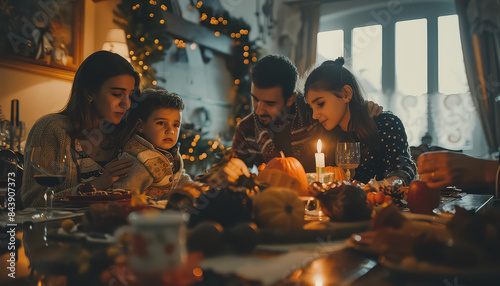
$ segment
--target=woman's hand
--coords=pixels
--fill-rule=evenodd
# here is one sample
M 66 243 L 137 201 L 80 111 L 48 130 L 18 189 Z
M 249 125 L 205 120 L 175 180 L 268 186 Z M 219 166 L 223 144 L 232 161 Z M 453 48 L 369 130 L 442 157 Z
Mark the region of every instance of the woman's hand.
M 92 183 L 97 190 L 104 190 L 110 187 L 114 183 L 120 179 L 126 176 L 129 171 L 130 171 L 133 164 L 132 160 L 128 159 L 124 159 L 120 160 L 114 160 L 109 163 L 105 166 L 102 174 L 96 179 Z
M 422 175 L 421 180 L 427 183 L 430 188 L 444 188 L 448 186 L 455 186 L 460 188 L 465 187 L 485 187 L 494 188 L 494 181 L 498 165 L 498 161 L 479 159 L 468 156 L 464 154 L 451 152 L 428 152 L 419 156 L 418 161 L 418 173 Z

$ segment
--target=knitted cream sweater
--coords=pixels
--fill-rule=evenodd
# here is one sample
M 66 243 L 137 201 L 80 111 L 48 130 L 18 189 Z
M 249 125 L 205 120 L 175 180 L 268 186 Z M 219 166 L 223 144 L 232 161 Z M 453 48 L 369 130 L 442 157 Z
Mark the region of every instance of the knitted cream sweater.
M 23 180 L 21 188 L 21 197 L 24 207 L 43 206 L 46 187 L 37 184 L 34 178 L 35 173 L 29 162 L 29 155 L 31 150 L 35 147 L 42 147 L 44 155 L 45 162 L 41 162 L 39 165 L 46 163 L 52 163 L 54 158 L 66 156 L 69 166 L 64 182 L 58 186 L 54 187 L 56 196 L 63 196 L 69 194 L 75 194 L 77 188 L 85 182 L 78 182 L 77 166 L 71 155 L 70 149 L 73 142 L 77 142 L 77 140 L 70 137 L 68 133 L 71 129 L 69 118 L 63 115 L 57 114 L 50 114 L 41 118 L 35 123 L 28 136 L 25 151 L 25 159 Z M 102 169 L 96 162 L 89 158 L 84 162 L 86 171 L 97 170 Z M 90 178 L 85 181 L 92 180 L 96 178 Z

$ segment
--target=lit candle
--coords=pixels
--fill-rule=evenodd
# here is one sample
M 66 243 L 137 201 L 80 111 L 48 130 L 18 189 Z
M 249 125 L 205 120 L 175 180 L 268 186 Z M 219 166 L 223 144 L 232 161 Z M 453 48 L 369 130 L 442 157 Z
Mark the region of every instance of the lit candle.
M 317 143 L 317 153 L 315 153 L 316 171 L 317 171 L 318 181 L 323 182 L 323 178 L 325 169 L 325 158 L 324 153 L 321 153 L 322 145 L 321 139 L 319 139 Z

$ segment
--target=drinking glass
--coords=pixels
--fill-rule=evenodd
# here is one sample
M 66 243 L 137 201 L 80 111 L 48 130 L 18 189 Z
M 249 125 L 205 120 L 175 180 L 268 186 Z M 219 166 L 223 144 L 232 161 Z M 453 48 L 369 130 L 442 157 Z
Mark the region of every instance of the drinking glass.
M 351 181 L 351 174 L 350 170 L 355 169 L 359 166 L 360 162 L 360 142 L 341 142 L 337 144 L 336 157 L 336 164 L 340 167 L 345 170 L 348 181 Z
M 53 201 L 55 190 L 52 188 L 64 182 L 68 168 L 68 162 L 69 158 L 65 155 L 56 155 L 55 158 L 48 158 L 47 154 L 42 147 L 34 147 L 29 154 L 29 163 L 33 170 L 34 178 L 37 183 L 42 186 L 47 187 L 44 197 L 45 201 L 45 214 L 46 218 L 52 218 L 52 213 Z

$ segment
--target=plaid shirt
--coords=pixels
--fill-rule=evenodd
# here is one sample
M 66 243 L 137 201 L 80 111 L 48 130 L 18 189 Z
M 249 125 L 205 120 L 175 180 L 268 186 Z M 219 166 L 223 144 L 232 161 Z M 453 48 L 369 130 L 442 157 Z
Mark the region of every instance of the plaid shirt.
M 285 151 L 286 157 L 294 157 L 302 163 L 307 172 L 315 172 L 314 154 L 316 150 L 316 142 L 318 138 L 319 126 L 312 118 L 312 111 L 301 97 L 298 97 L 295 102 L 291 107 L 289 113 L 280 120 L 270 126 L 265 126 L 260 123 L 257 115 L 253 112 L 242 120 L 240 122 L 236 128 L 232 146 L 233 155 L 241 159 L 250 167 L 254 165 L 258 166 L 263 163 L 267 163 L 275 157 L 280 157 L 281 148 L 276 146 L 276 136 L 283 136 L 285 139 L 290 137 L 291 153 Z

